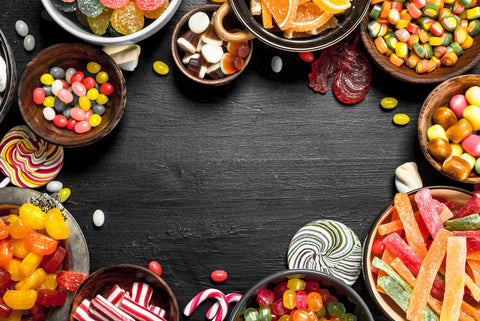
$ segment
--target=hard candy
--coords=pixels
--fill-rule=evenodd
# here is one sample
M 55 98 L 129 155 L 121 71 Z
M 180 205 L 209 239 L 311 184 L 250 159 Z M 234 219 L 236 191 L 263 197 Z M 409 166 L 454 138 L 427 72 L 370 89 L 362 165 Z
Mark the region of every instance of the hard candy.
M 99 209 L 98 209 L 94 211 L 92 219 L 95 226 L 99 227 L 103 226 L 105 219 L 105 215 L 103 211 Z

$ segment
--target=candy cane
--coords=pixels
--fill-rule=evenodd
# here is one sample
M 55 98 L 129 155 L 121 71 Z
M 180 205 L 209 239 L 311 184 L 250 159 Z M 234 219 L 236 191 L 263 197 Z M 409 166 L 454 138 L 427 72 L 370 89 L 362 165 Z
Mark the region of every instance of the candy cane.
M 227 314 L 228 310 L 227 300 L 224 294 L 220 290 L 210 288 L 202 291 L 192 298 L 190 302 L 184 308 L 183 312 L 185 316 L 190 316 L 197 307 L 204 301 L 210 298 L 215 298 L 220 305 L 219 310 L 215 318 L 215 321 L 223 321 Z
M 134 302 L 135 302 L 145 307 L 148 307 L 148 305 L 153 294 L 153 289 L 149 284 L 142 282 L 135 282 L 131 284 L 130 291 L 130 296 Z
M 216 302 L 210 307 L 206 314 L 206 317 L 211 320 L 212 319 L 214 318 L 217 313 L 220 306 L 218 302 Z M 242 295 L 238 293 L 231 293 L 226 295 L 227 303 L 229 304 L 234 302 L 238 302 L 241 299 Z

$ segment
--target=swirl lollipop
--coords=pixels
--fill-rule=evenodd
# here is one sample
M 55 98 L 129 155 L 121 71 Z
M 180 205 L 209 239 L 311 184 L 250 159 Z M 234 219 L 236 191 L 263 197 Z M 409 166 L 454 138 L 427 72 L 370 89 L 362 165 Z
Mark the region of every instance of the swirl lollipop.
M 36 188 L 44 185 L 57 176 L 63 166 L 64 158 L 64 152 L 63 147 L 52 144 L 39 137 L 26 126 L 22 125 L 11 128 L 0 142 L 0 171 L 7 177 L 2 184 L 4 186 L 11 182 L 15 185 L 26 188 Z
M 349 285 L 353 284 L 359 276 L 361 269 L 362 251 L 362 247 L 358 238 L 352 230 L 340 222 L 325 219 L 311 222 L 304 226 L 294 235 L 289 246 L 287 255 L 288 263 L 290 269 L 309 269 L 318 270 L 341 279 Z

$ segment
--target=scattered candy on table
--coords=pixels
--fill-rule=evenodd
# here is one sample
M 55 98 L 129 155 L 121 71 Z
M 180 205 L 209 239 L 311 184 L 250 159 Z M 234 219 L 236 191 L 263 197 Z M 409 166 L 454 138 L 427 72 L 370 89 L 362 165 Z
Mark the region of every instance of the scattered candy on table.
M 163 271 L 161 265 L 156 261 L 151 261 L 148 266 L 149 269 L 158 275 L 161 276 Z
M 283 66 L 283 62 L 281 58 L 282 57 L 277 56 L 273 56 L 271 60 L 271 67 L 273 72 L 278 73 L 282 70 Z
M 417 164 L 414 162 L 408 162 L 403 164 L 396 168 L 395 173 L 395 184 L 397 191 L 405 193 L 410 191 L 416 189 L 423 187 L 423 183 L 419 173 Z
M 314 54 L 311 52 L 299 52 L 299 58 L 305 62 L 310 62 L 310 63 L 314 61 Z
M 397 125 L 403 126 L 409 123 L 410 119 L 410 117 L 406 114 L 402 113 L 398 113 L 393 116 L 393 122 Z
M 93 222 L 96 227 L 100 227 L 103 226 L 105 219 L 105 215 L 103 211 L 99 209 L 98 209 L 94 211 L 92 219 Z
M 228 277 L 228 275 L 226 271 L 222 270 L 216 270 L 211 272 L 211 279 L 215 282 L 224 282 Z
M 22 20 L 17 20 L 15 24 L 15 29 L 18 34 L 19 35 L 23 37 L 27 36 L 29 31 L 28 25 Z
M 395 108 L 398 104 L 398 100 L 396 98 L 390 97 L 386 97 L 381 100 L 380 105 L 385 109 L 391 109 Z
M 101 49 L 110 56 L 118 65 L 121 69 L 129 71 L 133 71 L 137 67 L 138 63 L 139 56 L 141 52 L 140 46 L 136 44 L 127 44 L 129 45 L 106 46 Z
M 153 64 L 153 68 L 156 73 L 161 75 L 165 75 L 168 74 L 169 70 L 169 68 L 167 64 L 162 61 L 155 61 Z
M 46 190 L 50 193 L 58 193 L 63 187 L 63 183 L 59 181 L 54 180 L 47 183 L 46 188 Z
M 298 230 L 291 240 L 287 253 L 288 265 L 290 269 L 311 269 L 320 271 L 338 278 L 345 282 L 346 284 L 351 285 L 356 281 L 361 272 L 362 250 L 362 245 L 355 233 L 347 226 L 337 221 L 324 219 L 311 222 L 307 224 Z

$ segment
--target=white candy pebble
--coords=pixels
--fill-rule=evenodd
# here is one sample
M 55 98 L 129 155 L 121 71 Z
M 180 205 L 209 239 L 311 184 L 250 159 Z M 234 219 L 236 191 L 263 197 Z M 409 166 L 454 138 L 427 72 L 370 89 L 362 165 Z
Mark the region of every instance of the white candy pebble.
M 61 80 L 59 79 L 55 79 L 51 86 L 51 87 L 53 95 L 57 96 L 58 90 L 62 88 L 63 88 L 63 84 Z
M 76 69 L 71 67 L 67 69 L 65 75 L 65 80 L 68 82 L 66 83 L 70 83 L 70 80 L 72 76 L 76 71 Z
M 395 173 L 395 184 L 398 192 L 402 193 L 406 193 L 412 190 L 417 189 L 423 187 L 423 183 L 421 178 L 418 172 L 418 165 L 414 162 L 407 162 L 396 168 Z
M 63 187 L 63 183 L 59 182 L 61 181 L 52 180 L 54 181 L 50 181 L 46 186 L 46 190 L 50 193 L 56 193 L 60 191 Z
M 103 211 L 99 209 L 98 209 L 94 211 L 93 216 L 93 222 L 95 226 L 99 227 L 103 226 L 105 220 L 105 216 Z
M 198 34 L 202 33 L 206 30 L 210 23 L 210 19 L 206 13 L 204 12 L 197 12 L 190 17 L 188 23 L 190 30 Z
M 55 110 L 51 107 L 45 107 L 43 110 L 43 115 L 46 120 L 51 121 L 55 118 L 56 114 Z
M 273 56 L 271 62 L 271 66 L 272 70 L 276 73 L 278 73 L 282 70 L 283 64 L 283 63 L 282 59 L 278 56 Z
M 202 55 L 205 59 L 208 62 L 214 64 L 220 61 L 224 53 L 222 47 L 214 45 L 206 44 L 202 46 L 201 51 Z
M 32 51 L 35 47 L 35 39 L 33 35 L 27 35 L 24 39 L 24 46 L 25 50 L 30 51 Z
M 17 20 L 15 24 L 15 29 L 18 34 L 19 35 L 23 37 L 27 36 L 28 34 L 29 29 L 27 24 L 22 20 Z

